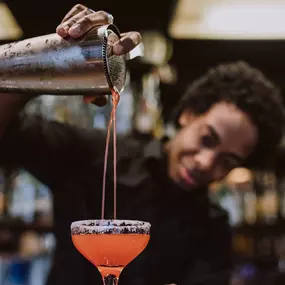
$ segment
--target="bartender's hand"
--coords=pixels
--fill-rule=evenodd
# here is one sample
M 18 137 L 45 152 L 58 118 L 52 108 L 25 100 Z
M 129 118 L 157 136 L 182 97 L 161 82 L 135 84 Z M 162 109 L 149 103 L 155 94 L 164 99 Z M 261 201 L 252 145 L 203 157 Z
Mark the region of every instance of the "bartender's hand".
M 95 27 L 113 23 L 113 19 L 112 15 L 104 11 L 94 11 L 81 4 L 77 4 L 69 11 L 63 19 L 60 25 L 57 27 L 56 32 L 62 37 L 69 36 L 73 38 L 78 38 L 84 35 L 90 30 Z M 135 32 L 128 32 L 121 35 L 121 39 L 114 43 L 113 48 L 113 53 L 116 55 L 122 55 L 129 52 L 139 44 L 141 40 L 141 36 L 140 33 L 133 31 Z M 99 106 L 104 106 L 107 102 L 107 98 L 101 96 L 97 98 L 90 96 L 85 96 L 84 99 L 85 102 L 91 102 Z M 95 103 L 93 100 L 95 99 Z
M 63 37 L 70 36 L 73 38 L 77 38 L 82 36 L 86 33 L 91 29 L 95 27 L 113 23 L 113 19 L 112 15 L 104 11 L 98 11 L 96 12 L 88 8 L 81 4 L 77 4 L 69 11 L 63 19 L 61 23 L 56 30 L 59 35 Z M 113 49 L 114 54 L 119 55 L 125 54 L 130 51 L 140 43 L 141 39 L 140 33 L 136 32 L 129 32 L 123 34 L 120 40 L 114 44 Z

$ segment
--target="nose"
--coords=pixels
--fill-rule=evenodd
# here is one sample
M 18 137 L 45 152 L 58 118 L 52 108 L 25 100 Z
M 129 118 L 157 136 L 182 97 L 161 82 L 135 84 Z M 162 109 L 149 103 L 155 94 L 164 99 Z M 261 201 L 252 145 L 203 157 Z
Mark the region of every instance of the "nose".
M 196 154 L 194 158 L 196 166 L 201 172 L 208 172 L 213 169 L 214 164 L 216 157 L 216 156 L 215 152 L 212 150 L 203 150 Z

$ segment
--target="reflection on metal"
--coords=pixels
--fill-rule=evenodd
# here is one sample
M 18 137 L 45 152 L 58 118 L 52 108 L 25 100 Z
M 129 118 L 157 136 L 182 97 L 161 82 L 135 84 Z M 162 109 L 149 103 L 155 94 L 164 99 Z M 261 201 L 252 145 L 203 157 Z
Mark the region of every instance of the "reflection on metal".
M 89 95 L 111 95 L 110 88 L 116 87 L 120 92 L 123 89 L 125 81 L 126 71 L 125 56 L 118 56 L 113 54 L 111 45 L 119 39 L 119 32 L 113 24 L 92 29 L 82 38 L 77 39 L 67 38 L 63 38 L 56 34 L 45 35 L 29 39 L 0 46 L 0 91 L 9 92 L 19 92 L 45 94 L 78 95 L 76 94 Z

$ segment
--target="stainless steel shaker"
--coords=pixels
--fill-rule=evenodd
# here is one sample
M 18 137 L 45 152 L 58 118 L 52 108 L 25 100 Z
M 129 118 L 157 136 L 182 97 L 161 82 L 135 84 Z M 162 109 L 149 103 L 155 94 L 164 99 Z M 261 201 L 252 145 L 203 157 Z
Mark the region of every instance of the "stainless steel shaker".
M 93 29 L 83 37 L 78 39 L 67 38 L 63 38 L 56 34 L 41 36 L 21 41 L 0 46 L 0 92 L 13 92 L 47 94 L 79 95 L 104 95 L 111 94 L 110 89 L 115 86 L 120 92 L 123 88 L 125 83 L 126 69 L 126 60 L 125 56 L 117 56 L 112 53 L 112 44 L 120 39 L 120 33 L 116 26 L 112 24 Z

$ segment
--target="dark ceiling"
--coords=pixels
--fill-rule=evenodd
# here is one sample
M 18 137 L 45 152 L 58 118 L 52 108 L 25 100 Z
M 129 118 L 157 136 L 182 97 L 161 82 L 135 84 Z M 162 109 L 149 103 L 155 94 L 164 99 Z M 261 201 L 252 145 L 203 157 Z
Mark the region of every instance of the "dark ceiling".
M 163 89 L 171 106 L 183 91 L 186 84 L 201 74 L 209 67 L 221 62 L 233 61 L 241 59 L 247 61 L 257 67 L 262 69 L 266 74 L 283 88 L 284 83 L 285 53 L 285 41 L 227 41 L 173 40 L 174 48 L 173 55 L 171 61 L 178 69 L 179 79 L 178 84 Z M 178 0 L 143 0 L 139 1 L 121 0 L 99 0 L 95 1 L 87 0 L 82 0 L 81 3 L 95 10 L 105 10 L 113 14 L 115 18 L 115 23 L 121 31 L 136 30 L 140 31 L 153 29 L 161 31 L 167 36 L 167 30 L 173 10 Z M 15 17 L 24 31 L 24 37 L 31 37 L 54 32 L 57 25 L 68 10 L 79 1 L 71 0 L 6 0 Z
M 114 15 L 116 24 L 117 24 L 121 31 L 134 30 L 157 29 L 162 31 L 166 29 L 170 17 L 170 13 L 175 2 L 174 0 L 163 0 L 153 1 L 149 0 L 137 1 L 124 0 L 120 1 L 110 0 L 99 0 L 95 1 L 87 0 L 82 0 L 81 3 L 95 10 L 106 10 Z M 24 31 L 26 37 L 28 37 L 53 32 L 56 26 L 71 7 L 81 1 L 67 0 L 51 0 L 47 1 L 39 0 L 6 0 L 10 8 Z

